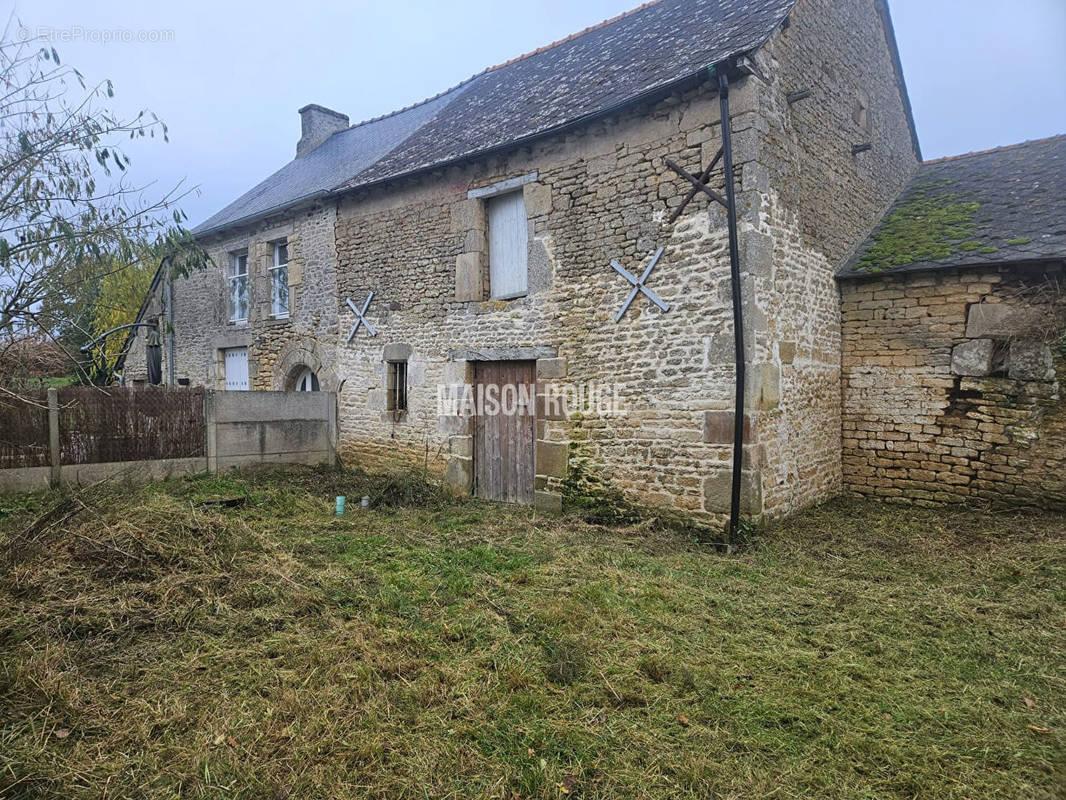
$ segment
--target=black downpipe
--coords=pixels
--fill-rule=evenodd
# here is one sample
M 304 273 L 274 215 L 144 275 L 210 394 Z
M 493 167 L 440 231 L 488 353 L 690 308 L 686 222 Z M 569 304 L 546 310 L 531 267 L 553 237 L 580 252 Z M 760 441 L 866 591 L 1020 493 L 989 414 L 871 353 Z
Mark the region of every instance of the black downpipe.
M 745 368 L 745 354 L 741 286 L 731 134 L 731 122 L 729 112 L 729 84 L 725 65 L 720 65 L 717 72 L 722 134 L 722 144 L 725 179 L 731 276 L 735 347 L 735 415 L 730 516 L 727 533 L 727 541 L 731 547 L 734 543 L 739 527 L 743 454 Z

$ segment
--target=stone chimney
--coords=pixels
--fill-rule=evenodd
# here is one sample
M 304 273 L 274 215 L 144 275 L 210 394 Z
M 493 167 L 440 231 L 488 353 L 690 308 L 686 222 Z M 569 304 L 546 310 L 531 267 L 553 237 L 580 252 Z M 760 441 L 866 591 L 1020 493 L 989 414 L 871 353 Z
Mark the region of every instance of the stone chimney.
M 348 116 L 316 104 L 309 104 L 300 109 L 302 134 L 297 146 L 297 157 L 301 157 L 317 147 L 328 139 L 333 133 L 347 129 L 349 125 L 349 120 Z

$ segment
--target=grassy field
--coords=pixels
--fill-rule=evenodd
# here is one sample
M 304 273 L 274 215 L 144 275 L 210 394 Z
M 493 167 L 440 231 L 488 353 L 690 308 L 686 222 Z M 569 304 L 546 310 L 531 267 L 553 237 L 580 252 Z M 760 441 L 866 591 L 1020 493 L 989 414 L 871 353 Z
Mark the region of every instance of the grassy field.
M 1066 796 L 1066 520 L 1061 516 L 896 508 L 850 501 L 833 502 L 757 534 L 746 552 L 727 557 L 654 525 L 604 528 L 575 518 L 543 519 L 524 509 L 451 502 L 413 481 L 308 470 L 170 481 L 132 490 L 102 486 L 74 495 L 0 496 L 0 797 L 7 798 L 709 798 L 1049 798 Z M 333 495 L 372 496 L 374 509 L 332 516 Z

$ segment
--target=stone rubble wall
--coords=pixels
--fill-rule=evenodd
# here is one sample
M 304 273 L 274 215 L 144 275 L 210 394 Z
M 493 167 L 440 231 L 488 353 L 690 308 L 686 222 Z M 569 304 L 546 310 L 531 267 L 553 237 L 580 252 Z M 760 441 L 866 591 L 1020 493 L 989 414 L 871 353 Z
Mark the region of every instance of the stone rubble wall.
M 362 339 L 341 350 L 342 371 L 352 380 L 342 395 L 342 446 L 362 459 L 391 460 L 398 451 L 450 471 L 460 484 L 466 481 L 472 443 L 463 420 L 437 419 L 428 402 L 439 381 L 470 380 L 464 350 L 541 351 L 566 381 L 617 383 L 626 398 L 625 416 L 542 421 L 537 462 L 564 463 L 558 452 L 566 443 L 614 485 L 640 500 L 710 517 L 728 512 L 733 430 L 733 339 L 725 213 L 700 196 L 674 226 L 664 221 L 689 188 L 664 165 L 667 157 L 698 174 L 721 145 L 717 97 L 711 85 L 501 158 L 355 199 L 339 211 L 337 237 L 342 288 L 358 302 L 373 288 L 388 338 L 412 350 L 411 411 L 394 425 L 385 411 L 383 344 Z M 734 85 L 731 98 L 747 342 L 747 436 L 743 497 L 747 515 L 781 515 L 840 491 L 840 320 L 834 269 L 875 223 L 917 165 L 880 15 L 872 0 L 802 0 L 786 30 L 776 35 L 756 59 L 768 82 L 749 77 Z M 502 303 L 485 302 L 484 207 L 466 191 L 536 171 L 538 180 L 523 187 L 530 221 L 530 296 Z M 673 306 L 665 315 L 640 296 L 619 325 L 611 319 L 629 288 L 608 266 L 612 257 L 637 272 L 660 244 L 667 249 L 649 284 Z M 790 107 L 784 96 L 798 86 L 813 86 L 814 96 L 801 107 Z M 562 476 L 538 470 L 538 489 L 555 489 Z M 855 157 L 852 143 L 875 141 L 874 149 Z M 722 186 L 720 169 L 711 184 Z
M 1045 269 L 996 268 L 884 277 L 843 282 L 843 431 L 845 487 L 859 494 L 924 505 L 978 500 L 1066 509 L 1066 405 L 1060 383 L 1066 372 L 1066 340 L 1046 299 L 1056 294 L 1033 289 L 1046 281 L 1063 287 L 1066 271 L 1061 265 Z
M 372 339 L 363 331 L 339 349 L 339 370 L 347 379 L 340 396 L 341 453 L 357 463 L 387 466 L 402 458 L 445 472 L 458 487 L 469 486 L 473 443 L 468 418 L 437 414 L 437 385 L 471 382 L 473 360 L 536 359 L 540 383 L 617 385 L 626 411 L 619 416 L 585 413 L 568 419 L 539 417 L 536 452 L 538 505 L 556 506 L 572 443 L 586 455 L 602 478 L 638 499 L 697 514 L 708 514 L 704 492 L 708 466 L 729 461 L 729 445 L 704 440 L 705 411 L 728 406 L 732 392 L 732 343 L 717 334 L 729 324 L 728 249 L 724 216 L 708 213 L 706 199 L 696 199 L 675 225 L 666 224 L 666 215 L 680 203 L 688 187 L 663 162 L 668 157 L 693 170 L 708 162 L 719 145 L 718 99 L 706 86 L 515 153 L 365 194 L 341 205 L 337 221 L 340 297 L 360 304 L 370 291 L 376 292 L 368 315 L 380 334 Z M 467 198 L 468 190 L 537 172 L 537 179 L 523 186 L 529 229 L 529 295 L 508 301 L 484 300 L 485 227 L 482 200 Z M 672 306 L 665 314 L 640 295 L 618 324 L 612 319 L 631 288 L 609 265 L 613 258 L 638 275 L 660 245 L 666 250 L 647 284 Z M 386 410 L 386 362 L 395 356 L 408 357 L 409 411 L 399 418 Z M 739 88 L 735 124 L 752 125 L 744 88 Z
M 758 124 L 753 135 L 741 132 L 735 145 L 740 155 L 758 163 L 746 169 L 740 199 L 745 212 L 741 224 L 747 324 L 754 328 L 749 353 L 748 396 L 755 423 L 748 455 L 749 470 L 760 475 L 758 490 L 763 507 L 778 514 L 792 512 L 841 490 L 840 333 L 839 301 L 834 272 L 888 208 L 918 164 L 877 0 L 800 0 L 790 16 L 790 24 L 760 49 L 755 61 L 766 82 L 758 81 Z M 809 91 L 809 97 L 789 103 L 789 93 Z M 852 145 L 871 143 L 869 150 L 853 155 Z
M 339 396 L 341 457 L 365 466 L 390 466 L 405 460 L 444 474 L 455 487 L 470 489 L 473 447 L 469 418 L 437 412 L 438 385 L 470 384 L 476 360 L 535 359 L 539 383 L 618 386 L 624 413 L 539 414 L 536 448 L 537 504 L 556 509 L 570 463 L 579 462 L 634 499 L 713 519 L 728 511 L 733 419 L 734 353 L 725 211 L 698 196 L 674 225 L 665 221 L 690 188 L 665 165 L 668 157 L 697 175 L 722 145 L 714 81 L 499 155 L 364 191 L 329 207 L 307 210 L 207 241 L 220 269 L 193 276 L 176 287 L 179 374 L 215 388 L 222 381 L 221 348 L 248 346 L 253 388 L 283 389 L 295 365 L 308 362 Z M 762 76 L 737 81 L 731 93 L 748 362 L 744 497 L 746 514 L 780 516 L 840 490 L 840 319 L 833 269 L 875 222 L 916 165 L 875 0 L 800 0 L 787 29 L 775 35 L 755 59 Z M 520 179 L 529 221 L 529 294 L 515 300 L 488 301 L 485 204 L 466 193 L 510 179 Z M 249 247 L 255 307 L 247 327 L 226 323 L 223 272 L 229 251 Z M 286 323 L 268 319 L 268 242 L 283 235 L 291 238 L 294 318 Z M 666 250 L 648 283 L 671 307 L 665 314 L 640 294 L 618 324 L 612 319 L 631 288 L 609 265 L 613 258 L 638 275 L 659 246 Z M 408 411 L 387 410 L 387 363 L 408 361 Z M 376 294 L 367 315 L 378 336 L 361 329 L 350 344 L 345 339 L 354 319 L 344 300 L 361 305 L 371 290 Z M 812 98 L 789 106 L 786 93 L 811 87 Z M 851 147 L 860 138 L 874 142 L 871 151 L 853 157 Z M 725 177 L 719 167 L 710 184 L 721 188 Z

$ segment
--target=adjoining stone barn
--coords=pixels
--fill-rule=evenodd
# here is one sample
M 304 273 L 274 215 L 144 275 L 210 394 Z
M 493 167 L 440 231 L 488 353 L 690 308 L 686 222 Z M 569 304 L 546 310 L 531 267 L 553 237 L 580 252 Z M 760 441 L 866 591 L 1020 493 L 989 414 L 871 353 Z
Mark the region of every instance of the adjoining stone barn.
M 354 126 L 339 112 L 311 104 L 300 110 L 302 133 L 294 160 L 194 230 L 217 268 L 172 281 L 160 280 L 141 314 L 169 330 L 174 374 L 188 383 L 231 389 L 326 390 L 338 392 L 340 454 L 349 462 L 377 468 L 404 460 L 427 465 L 463 493 L 559 509 L 564 487 L 594 477 L 639 501 L 710 519 L 728 512 L 733 442 L 734 341 L 726 212 L 691 183 L 724 191 L 718 75 L 728 76 L 746 350 L 743 498 L 746 515 L 780 516 L 847 489 L 925 502 L 974 496 L 991 471 L 1012 487 L 1030 479 L 1024 468 L 994 459 L 968 475 L 949 460 L 979 449 L 930 411 L 913 431 L 898 429 L 889 399 L 872 396 L 894 380 L 896 337 L 864 321 L 865 302 L 888 302 L 878 319 L 895 319 L 892 301 L 909 302 L 909 281 L 971 280 L 965 258 L 929 278 L 918 263 L 882 266 L 878 260 L 889 207 L 928 169 L 921 158 L 886 3 L 881 0 L 661 0 L 482 73 L 427 101 Z M 503 421 L 440 403 L 450 386 L 475 390 L 496 384 L 536 398 Z M 875 457 L 899 434 L 920 449 L 947 447 L 934 470 L 919 459 L 900 468 L 958 476 L 948 491 L 942 479 L 893 474 Z M 548 401 L 553 391 L 608 387 L 617 407 L 562 409 Z M 934 363 L 944 396 L 972 392 L 937 371 L 955 333 L 934 355 L 917 339 L 901 357 Z M 144 337 L 129 342 L 126 377 L 136 382 Z M 1066 256 L 1060 237 L 1041 250 L 1044 263 Z M 1032 183 L 1015 186 L 1018 209 L 1033 201 Z M 1030 442 L 1052 441 L 1033 415 Z M 950 251 L 988 256 L 970 248 L 968 234 Z M 1045 385 L 1049 409 L 1058 402 L 1057 383 Z M 956 404 L 954 414 L 992 414 Z
M 843 338 L 843 459 L 845 488 L 861 494 L 921 504 L 978 500 L 1066 508 L 1066 409 L 1061 384 L 1066 368 L 1066 135 L 1053 138 L 923 164 L 880 224 L 840 272 Z

